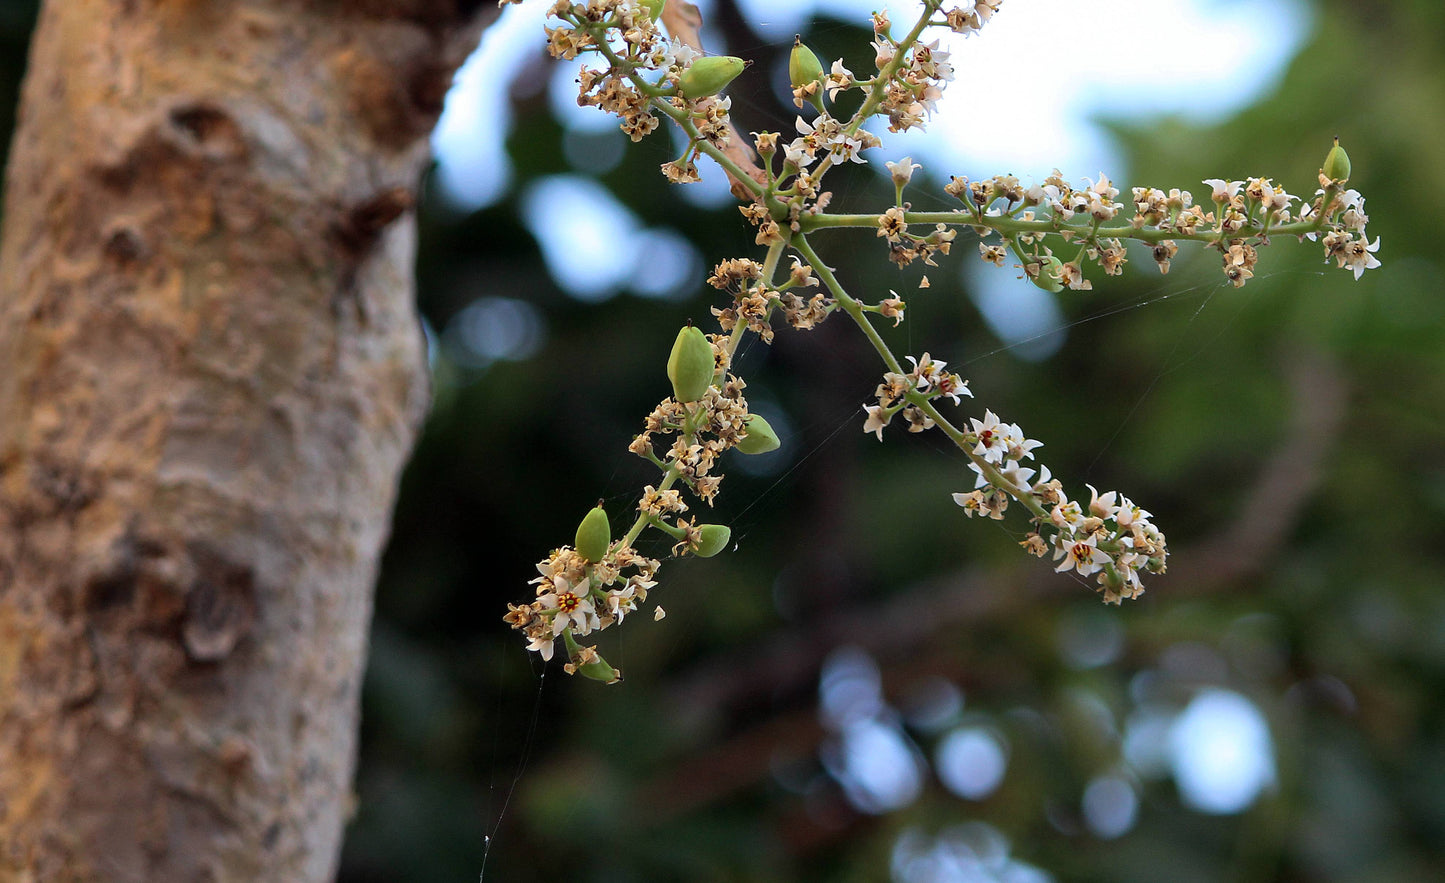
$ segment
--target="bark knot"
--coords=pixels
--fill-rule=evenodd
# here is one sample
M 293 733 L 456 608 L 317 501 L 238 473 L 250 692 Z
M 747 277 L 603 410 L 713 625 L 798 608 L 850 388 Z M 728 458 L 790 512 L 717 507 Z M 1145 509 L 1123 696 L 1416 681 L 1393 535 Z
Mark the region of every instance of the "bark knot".
M 240 640 L 249 633 L 254 622 L 256 585 L 255 572 L 251 566 L 231 559 L 207 545 L 192 543 L 189 554 L 197 572 L 186 593 L 186 604 L 181 634 L 186 653 L 192 661 L 208 663 L 218 662 L 230 655 Z

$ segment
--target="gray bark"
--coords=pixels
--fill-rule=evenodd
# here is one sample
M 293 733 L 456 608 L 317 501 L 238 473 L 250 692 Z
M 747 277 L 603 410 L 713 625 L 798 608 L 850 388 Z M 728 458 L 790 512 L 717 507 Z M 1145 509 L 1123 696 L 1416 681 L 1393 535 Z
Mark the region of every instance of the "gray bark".
M 303 0 L 50 0 L 35 37 L 8 174 L 0 271 L 0 880 L 330 880 L 348 807 L 373 579 L 401 469 L 427 405 L 424 343 L 413 306 L 414 194 L 443 94 L 495 4 Z

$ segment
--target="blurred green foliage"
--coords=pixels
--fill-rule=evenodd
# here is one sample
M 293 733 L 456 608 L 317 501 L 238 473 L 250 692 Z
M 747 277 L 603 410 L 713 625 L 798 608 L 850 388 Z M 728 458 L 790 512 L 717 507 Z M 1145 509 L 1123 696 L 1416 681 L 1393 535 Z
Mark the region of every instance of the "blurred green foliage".
M 477 297 L 524 298 L 545 320 L 545 346 L 529 359 L 466 369 L 437 348 L 436 407 L 405 481 L 380 582 L 358 783 L 360 807 L 344 852 L 343 881 L 476 879 L 596 881 L 858 881 L 918 879 L 899 863 L 911 843 L 953 844 L 954 855 L 983 855 L 979 831 L 1001 833 L 1009 855 L 1064 881 L 1419 881 L 1437 879 L 1445 857 L 1445 310 L 1438 217 L 1445 194 L 1445 8 L 1432 0 L 1316 0 L 1313 33 L 1274 91 L 1237 117 L 1205 127 L 1168 119 L 1113 126 L 1128 161 L 1116 182 L 1202 190 L 1200 179 L 1266 174 L 1307 195 L 1332 133 L 1347 144 L 1385 266 L 1359 280 L 1321 264 L 1317 245 L 1275 242 L 1246 289 L 1220 286 L 1216 256 L 1186 247 L 1162 280 L 1141 253 L 1123 278 L 1057 297 L 1073 326 L 1061 351 L 1037 363 L 998 350 L 949 263 L 975 260 L 966 237 L 923 292 L 864 234 L 841 232 L 820 247 L 859 291 L 903 291 L 910 320 L 889 339 L 964 367 L 983 406 L 1021 423 L 1074 492 L 1083 481 L 1121 489 L 1155 513 L 1177 556 L 1140 602 L 1102 611 L 1093 593 L 1017 552 L 1023 522 L 969 524 L 943 491 L 965 489 L 972 477 L 938 439 L 894 434 L 884 446 L 858 431 L 879 367 L 843 319 L 747 348 L 738 366 L 754 402 L 766 402 L 793 433 L 766 475 L 730 470 L 715 513 L 740 539 L 736 554 L 666 564 L 655 596 L 669 616 L 604 634 L 601 649 L 628 677 L 609 688 L 544 670 L 500 620 L 506 603 L 527 597 L 534 562 L 564 541 L 600 495 L 619 524 L 653 470 L 624 451 L 645 413 L 669 390 L 662 369 L 676 328 L 712 304 L 700 281 L 689 299 L 576 302 L 556 287 L 522 221 L 518 196 L 527 182 L 568 168 L 544 92 L 514 96 L 514 187 L 506 199 L 463 218 L 425 201 L 418 272 L 422 313 L 440 331 Z M 1246 696 L 1268 720 L 1278 781 L 1244 812 L 1214 815 L 1190 809 L 1172 778 L 1125 756 L 1123 741 L 1147 713 L 1174 714 L 1212 687 Z M 837 769 L 845 732 L 819 716 L 819 671 L 849 645 L 877 664 L 884 723 L 905 737 L 922 790 L 902 807 L 875 815 L 850 803 Z M 654 135 L 600 179 L 646 223 L 675 227 L 711 261 L 757 253 L 734 207 L 687 207 L 656 172 L 671 143 Z M 958 797 L 939 781 L 937 747 L 956 728 L 981 728 L 1007 749 L 1003 783 L 979 801 Z M 1138 793 L 1137 823 L 1113 840 L 1092 831 L 1081 803 L 1090 781 L 1117 775 Z M 7 131 L 32 3 L 0 2 L 0 133 Z M 729 4 L 717 16 L 730 50 L 758 58 L 757 83 L 786 63 L 786 46 L 761 47 Z M 789 110 L 757 99 L 736 108 L 743 129 L 788 130 Z M 866 33 L 830 24 L 810 40 L 822 57 L 854 56 Z M 861 170 L 838 189 L 843 206 L 886 202 L 883 179 Z M 1071 635 L 1098 659 L 1070 656 Z M 1081 322 L 1118 304 L 1139 308 Z

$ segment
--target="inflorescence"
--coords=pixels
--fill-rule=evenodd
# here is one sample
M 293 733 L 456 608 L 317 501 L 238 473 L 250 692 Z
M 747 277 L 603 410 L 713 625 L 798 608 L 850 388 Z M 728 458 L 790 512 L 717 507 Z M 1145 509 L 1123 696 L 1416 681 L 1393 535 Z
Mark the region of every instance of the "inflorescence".
M 669 118 L 687 138 L 683 153 L 661 167 L 670 182 L 698 181 L 697 157 L 708 155 L 726 170 L 766 257 L 724 259 L 706 281 L 728 300 L 712 310 L 722 333 L 706 335 L 690 325 L 680 332 L 667 366 L 674 393 L 655 408 L 629 449 L 661 469 L 659 482 L 643 489 L 630 530 L 615 541 L 601 504 L 582 521 L 575 547 L 561 547 L 538 565 L 535 601 L 511 607 L 505 619 L 547 660 L 560 636 L 568 649 L 567 670 L 611 683 L 621 675 L 595 652 L 574 639 L 620 622 L 646 600 L 661 562 L 641 555 L 631 545 L 647 527 L 673 538 L 672 555 L 712 556 L 730 544 L 729 528 L 692 519 L 683 491 L 711 507 L 721 484 L 718 460 L 732 448 L 749 455 L 775 449 L 780 443 L 767 422 L 750 413 L 730 361 L 746 331 L 771 343 L 775 315 L 796 330 L 810 330 L 839 310 L 847 314 L 877 351 L 886 369 L 862 428 L 880 438 L 898 414 L 911 433 L 940 429 L 961 450 L 976 478 L 973 490 L 952 495 L 967 515 L 1002 519 L 1012 500 L 1028 509 L 1033 528 L 1019 545 L 1038 557 L 1052 556 L 1057 570 L 1092 577 L 1107 604 L 1142 594 L 1141 574 L 1166 571 L 1167 543 L 1147 512 L 1116 491 L 1091 491 L 1087 506 L 1069 496 L 1033 452 L 1042 445 L 990 411 L 956 426 L 938 409 L 944 399 L 956 406 L 973 394 L 966 381 L 926 352 L 904 367 L 875 330 L 869 314 L 900 324 L 907 305 L 894 291 L 872 303 L 851 295 L 813 249 L 811 233 L 831 228 L 871 228 L 899 267 L 948 255 L 960 226 L 976 233 L 980 257 L 1053 292 L 1092 288 L 1086 267 L 1119 276 L 1128 262 L 1127 241 L 1143 242 L 1160 273 L 1167 273 L 1181 242 L 1195 241 L 1219 252 L 1224 277 L 1237 288 L 1253 277 L 1260 247 L 1283 235 L 1319 242 L 1337 266 L 1359 275 L 1381 265 L 1365 230 L 1364 197 L 1348 188 L 1349 159 L 1337 141 L 1321 168 L 1314 198 L 1304 201 L 1264 176 L 1236 182 L 1210 178 L 1207 199 L 1181 189 L 1131 188 L 1127 202 L 1105 174 L 1072 186 L 1057 170 L 1040 183 L 1025 184 L 1010 174 L 974 181 L 954 176 L 943 189 L 963 207 L 944 212 L 915 212 L 902 197 L 919 165 L 908 159 L 886 164 L 894 185 L 894 204 L 880 213 L 831 214 L 823 178 L 838 163 L 864 163 L 861 153 L 881 143 L 862 123 L 879 115 L 893 133 L 924 127 L 954 75 L 947 51 L 921 37 L 932 28 L 973 35 L 997 12 L 1003 0 L 980 0 L 945 10 L 941 0 L 925 0 L 920 18 L 898 39 L 885 12 L 872 15 L 875 74 L 859 77 L 835 60 L 827 68 L 797 39 L 789 64 L 795 106 L 817 111 L 795 117 L 793 137 L 764 131 L 745 141 L 731 123 L 731 100 L 720 92 L 747 67 L 743 59 L 704 54 L 690 6 L 661 0 L 559 0 L 550 11 L 559 24 L 546 30 L 553 57 L 597 56 L 598 66 L 581 69 L 578 102 L 617 115 L 623 131 L 637 142 Z M 847 118 L 834 117 L 835 102 L 845 92 L 859 92 L 862 104 Z M 781 257 L 791 250 L 786 280 L 775 281 Z

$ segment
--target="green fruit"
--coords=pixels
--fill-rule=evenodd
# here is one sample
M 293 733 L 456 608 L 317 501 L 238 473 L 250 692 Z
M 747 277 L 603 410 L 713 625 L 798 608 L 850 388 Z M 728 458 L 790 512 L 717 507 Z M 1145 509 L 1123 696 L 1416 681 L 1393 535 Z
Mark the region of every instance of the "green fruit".
M 1051 255 L 1043 258 L 1038 276 L 1031 277 L 1031 281 L 1038 287 L 1044 290 L 1055 293 L 1061 291 L 1063 287 L 1061 279 L 1062 262 L 1056 257 Z
M 588 512 L 581 522 L 576 532 L 575 547 L 578 553 L 589 562 L 600 562 L 605 556 L 611 541 L 610 524 L 606 513 L 600 504 Z
M 682 74 L 679 83 L 683 95 L 688 98 L 695 99 L 714 95 L 726 86 L 742 72 L 747 65 L 741 58 L 729 56 L 706 56 L 695 60 L 691 66 Z
M 622 680 L 621 672 L 610 665 L 598 654 L 595 661 L 578 666 L 576 671 L 585 677 L 609 684 L 616 683 Z
M 1326 177 L 1336 181 L 1347 181 L 1351 173 L 1351 164 L 1348 154 L 1339 144 L 1339 138 L 1335 136 L 1333 145 L 1324 162 L 1322 170 Z
M 642 6 L 648 10 L 651 20 L 655 23 L 660 21 L 662 12 L 665 4 L 665 0 L 642 0 Z
M 748 417 L 746 423 L 746 436 L 737 444 L 737 450 L 745 454 L 760 454 L 774 451 L 780 447 L 780 442 L 775 432 L 765 419 L 755 414 Z
M 690 551 L 699 557 L 709 558 L 714 556 L 725 549 L 730 539 L 731 533 L 730 528 L 724 525 L 707 524 L 700 526 L 700 537 L 697 543 Z
M 826 75 L 820 61 L 814 52 L 802 43 L 798 35 L 790 54 L 789 71 L 792 89 L 801 89 L 812 83 L 818 84 L 820 93 Z
M 595 647 L 585 650 L 577 644 L 570 627 L 561 633 L 570 661 L 576 666 L 575 672 L 589 678 L 607 683 L 616 683 L 622 679 L 621 672 L 611 666 L 595 651 Z M 594 661 L 576 665 L 578 659 L 589 655 Z
M 670 354 L 667 365 L 667 374 L 672 384 L 676 400 L 685 403 L 695 402 L 704 396 L 713 380 L 715 367 L 713 347 L 701 330 L 694 326 L 689 325 L 680 330 Z

